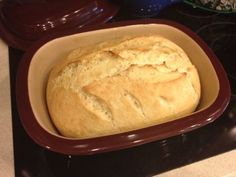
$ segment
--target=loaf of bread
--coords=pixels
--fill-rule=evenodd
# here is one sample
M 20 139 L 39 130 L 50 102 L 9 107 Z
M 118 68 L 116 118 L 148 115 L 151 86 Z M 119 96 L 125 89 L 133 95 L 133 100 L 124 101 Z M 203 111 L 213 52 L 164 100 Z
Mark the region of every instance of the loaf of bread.
M 69 54 L 68 57 L 53 67 L 50 73 L 47 86 L 47 103 L 49 112 L 52 120 L 56 127 L 63 136 L 82 139 L 108 135 L 139 129 L 150 126 L 177 119 L 194 111 L 199 103 L 200 95 L 200 82 L 197 70 L 190 60 L 185 52 L 177 45 L 164 37 L 153 35 L 151 36 L 141 36 L 129 38 L 122 38 L 76 49 Z

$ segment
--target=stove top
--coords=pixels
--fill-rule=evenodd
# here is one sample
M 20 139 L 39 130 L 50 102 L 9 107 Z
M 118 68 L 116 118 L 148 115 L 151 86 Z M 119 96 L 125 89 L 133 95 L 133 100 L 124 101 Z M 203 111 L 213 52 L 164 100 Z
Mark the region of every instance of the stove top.
M 69 156 L 63 155 L 49 151 L 40 147 L 30 139 L 24 130 L 20 122 L 16 107 L 15 92 L 15 81 L 18 64 L 23 53 L 13 48 L 9 48 L 12 106 L 12 114 L 13 128 L 14 146 L 15 170 L 16 176 L 29 177 L 46 177 L 91 176 L 100 176 L 104 177 L 109 176 L 125 176 L 129 177 L 132 176 L 141 177 L 154 175 L 213 156 L 236 148 L 236 58 L 236 15 L 230 14 L 222 15 L 203 11 L 184 4 L 176 4 L 165 9 L 157 16 L 152 18 L 163 18 L 175 21 L 187 26 L 194 31 L 211 47 L 222 63 L 226 70 L 231 84 L 232 94 L 230 104 L 222 116 L 214 122 L 208 125 L 188 133 L 136 147 L 118 151 L 89 156 Z M 136 19 L 121 8 L 121 10 L 115 18 L 110 22 L 132 19 Z

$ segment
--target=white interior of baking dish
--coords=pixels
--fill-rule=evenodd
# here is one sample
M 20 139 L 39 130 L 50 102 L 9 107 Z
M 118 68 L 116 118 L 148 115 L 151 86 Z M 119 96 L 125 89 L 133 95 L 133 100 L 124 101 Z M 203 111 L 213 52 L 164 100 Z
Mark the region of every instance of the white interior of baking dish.
M 198 70 L 200 76 L 201 86 L 201 98 L 200 103 L 196 111 L 200 111 L 210 106 L 215 100 L 219 91 L 219 82 L 215 71 L 207 55 L 193 39 L 178 29 L 168 25 L 162 24 L 142 24 L 140 25 L 133 25 L 93 31 L 81 33 L 59 38 L 50 41 L 41 47 L 35 54 L 32 59 L 29 70 L 28 79 L 28 88 L 30 101 L 34 115 L 40 125 L 49 132 L 55 135 L 59 136 L 51 122 L 46 103 L 46 86 L 49 73 L 51 69 L 58 61 L 63 59 L 73 50 L 82 46 L 85 46 L 103 41 L 125 36 L 135 36 L 157 34 L 162 36 L 172 41 L 181 47 L 187 54 Z

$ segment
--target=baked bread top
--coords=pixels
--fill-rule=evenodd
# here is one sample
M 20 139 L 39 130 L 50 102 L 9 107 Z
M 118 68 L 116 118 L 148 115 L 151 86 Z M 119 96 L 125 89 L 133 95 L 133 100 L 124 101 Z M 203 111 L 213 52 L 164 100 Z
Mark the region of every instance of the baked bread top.
M 190 113 L 194 111 L 199 103 L 200 95 L 200 80 L 196 69 L 184 51 L 174 43 L 164 37 L 153 35 L 151 36 L 141 36 L 129 38 L 122 38 L 97 44 L 90 46 L 79 48 L 68 55 L 68 57 L 53 67 L 49 76 L 46 95 L 48 108 L 52 121 L 63 136 L 74 138 L 89 138 L 119 133 L 142 128 L 173 120 Z

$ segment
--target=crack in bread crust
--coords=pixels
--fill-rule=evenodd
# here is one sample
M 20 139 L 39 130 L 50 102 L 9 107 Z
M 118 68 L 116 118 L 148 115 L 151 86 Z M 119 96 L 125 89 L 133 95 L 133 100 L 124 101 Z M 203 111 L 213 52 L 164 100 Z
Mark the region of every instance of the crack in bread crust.
M 136 97 L 130 93 L 128 92 L 130 91 L 124 90 L 124 96 L 129 102 L 132 106 L 141 116 L 141 117 L 146 118 L 147 118 L 145 115 L 143 108 L 143 107 L 140 100 Z
M 195 109 L 200 98 L 200 83 L 197 71 L 183 50 L 178 46 L 172 42 L 160 36 L 143 36 L 139 37 L 118 39 L 114 42 L 106 42 L 72 52 L 66 60 L 54 67 L 50 74 L 47 89 L 47 100 L 50 113 L 56 111 L 63 112 L 70 111 L 69 106 L 67 110 L 58 109 L 53 111 L 51 103 L 57 101 L 54 99 L 63 99 L 63 93 L 58 91 L 62 88 L 71 93 L 76 94 L 79 101 L 80 108 L 92 113 L 96 118 L 91 119 L 91 122 L 99 120 L 99 124 L 102 128 L 94 128 L 86 121 L 90 122 L 90 117 L 84 118 L 88 120 L 81 122 L 84 131 L 83 136 L 78 130 L 78 125 L 71 125 L 70 133 L 67 134 L 63 127 L 57 127 L 65 136 L 81 138 L 92 137 L 117 133 L 150 126 L 154 123 L 159 123 L 166 118 L 167 121 L 177 117 L 183 113 L 190 113 Z M 79 121 L 81 115 L 74 115 L 71 119 Z M 53 117 L 53 121 L 62 120 L 63 118 Z M 182 97 L 178 95 L 186 94 Z M 71 121 L 68 118 L 67 123 Z

